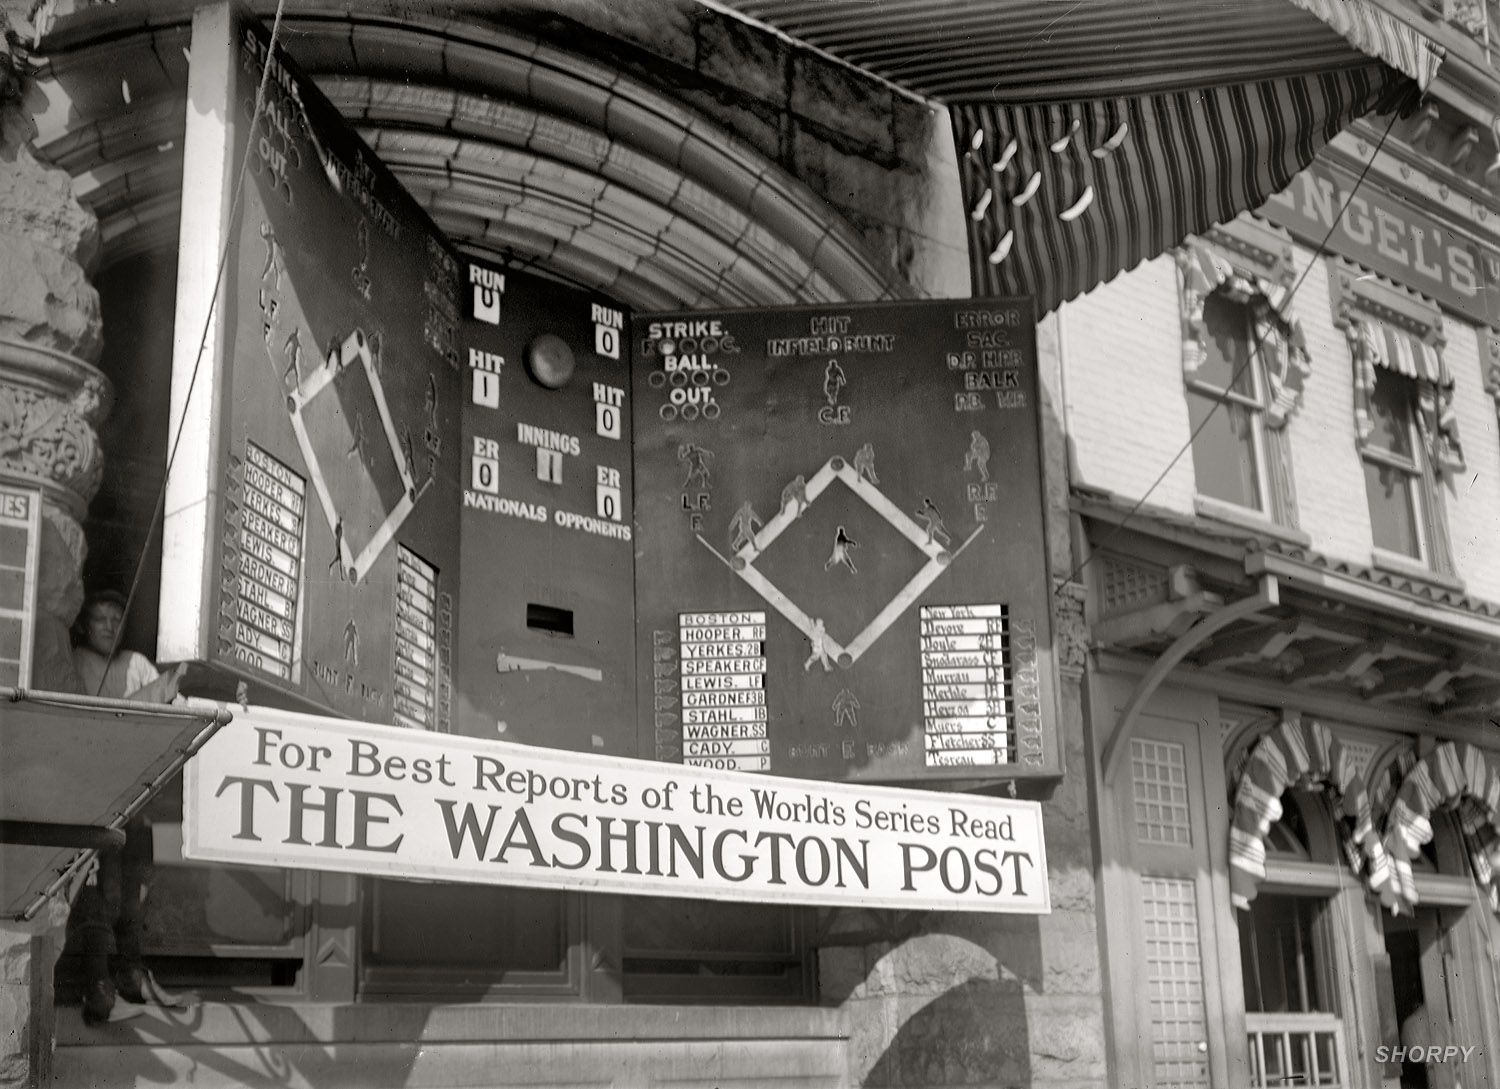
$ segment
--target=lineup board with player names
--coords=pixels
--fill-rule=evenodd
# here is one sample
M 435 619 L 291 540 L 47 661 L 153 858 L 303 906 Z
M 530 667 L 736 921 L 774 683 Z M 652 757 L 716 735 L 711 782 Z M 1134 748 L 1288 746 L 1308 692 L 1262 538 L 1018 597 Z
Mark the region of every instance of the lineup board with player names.
M 1058 773 L 1050 658 L 1050 586 L 1043 533 L 1034 316 L 1028 299 L 974 300 L 635 315 L 633 387 L 637 540 L 636 599 L 641 755 L 693 765 L 820 778 L 891 781 L 1046 776 Z
M 233 698 L 241 685 L 252 701 L 438 730 L 450 728 L 453 702 L 452 647 L 459 580 L 460 443 L 459 260 L 445 237 L 374 152 L 254 19 L 217 8 L 195 18 L 193 53 L 212 77 L 193 80 L 191 113 L 204 121 L 190 130 L 183 182 L 192 226 L 184 229 L 183 268 L 215 267 L 221 242 L 229 252 L 221 290 L 191 274 L 178 279 L 178 317 L 215 310 L 213 358 L 198 367 L 196 329 L 187 353 L 180 335 L 174 364 L 174 398 L 195 391 L 173 470 L 164 529 L 163 596 L 173 602 L 158 628 L 158 660 L 197 662 L 183 690 L 212 698 Z M 245 178 L 240 202 L 228 199 L 243 156 Z

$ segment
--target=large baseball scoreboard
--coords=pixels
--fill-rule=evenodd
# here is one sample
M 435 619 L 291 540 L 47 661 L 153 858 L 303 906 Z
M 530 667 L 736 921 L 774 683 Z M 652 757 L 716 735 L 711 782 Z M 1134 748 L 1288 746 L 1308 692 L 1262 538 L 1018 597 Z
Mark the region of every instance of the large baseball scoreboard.
M 1036 774 L 1056 768 L 1049 731 L 1052 691 L 1044 681 L 1051 629 L 1041 517 L 1034 317 L 1028 300 L 991 299 L 953 303 L 907 303 L 637 316 L 636 411 L 637 611 L 642 751 L 663 760 L 821 778 L 898 780 Z
M 187 690 L 430 730 L 734 770 L 850 780 L 1001 779 L 1058 774 L 1048 577 L 1043 533 L 1034 314 L 1028 299 L 997 299 L 641 314 L 608 297 L 454 251 L 415 202 L 257 25 L 224 15 L 218 40 L 224 66 L 216 83 L 195 39 L 173 406 L 185 436 L 169 481 L 160 658 L 195 662 Z M 230 256 L 220 291 L 202 274 L 226 245 Z M 232 200 L 242 148 L 249 166 L 241 200 Z

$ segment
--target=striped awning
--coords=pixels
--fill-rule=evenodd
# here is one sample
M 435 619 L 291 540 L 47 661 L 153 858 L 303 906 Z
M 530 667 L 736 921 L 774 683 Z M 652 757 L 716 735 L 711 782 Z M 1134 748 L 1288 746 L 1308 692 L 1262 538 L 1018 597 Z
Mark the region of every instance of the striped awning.
M 1455 386 L 1439 351 L 1416 333 L 1361 312 L 1349 324 L 1354 370 L 1356 438 L 1363 444 L 1374 432 L 1373 401 L 1377 368 L 1417 381 L 1417 423 L 1435 470 L 1441 474 L 1461 473 L 1466 469 L 1454 398 Z
M 1295 5 L 1312 14 L 1337 32 L 1364 55 L 1377 58 L 1416 81 L 1420 89 L 1425 91 L 1435 77 L 1442 58 L 1441 52 L 1414 29 L 1372 4 L 1353 0 L 1289 0 Z
M 706 6 L 731 10 L 923 97 L 949 104 L 1082 101 L 1109 96 L 1232 84 L 1339 69 L 1376 59 L 1427 88 L 1442 56 L 1421 32 L 1384 12 L 1375 0 L 1153 0 L 1148 6 L 1111 0 L 724 0 L 698 0 Z
M 781 0 L 698 0 L 745 16 L 951 109 L 966 211 L 973 294 L 1036 296 L 1041 313 L 1265 200 L 1288 185 L 1328 140 L 1361 115 L 1407 105 L 1435 78 L 1442 52 L 1424 35 L 1369 0 L 1243 0 L 1212 5 L 1196 0 L 1155 0 L 1148 6 L 1107 0 Z
M 974 295 L 1033 294 L 1043 312 L 1213 226 L 1229 220 L 1287 187 L 1323 145 L 1359 115 L 1394 106 L 1413 86 L 1409 79 L 1382 63 L 1357 68 L 1229 86 L 1049 105 L 980 105 L 955 107 L 951 113 L 961 156 L 960 174 L 966 207 Z
M 1383 321 L 1360 319 L 1359 333 L 1364 351 L 1370 363 L 1410 378 L 1419 379 L 1441 386 L 1450 384 L 1443 362 L 1436 348 L 1428 344 L 1419 336 Z

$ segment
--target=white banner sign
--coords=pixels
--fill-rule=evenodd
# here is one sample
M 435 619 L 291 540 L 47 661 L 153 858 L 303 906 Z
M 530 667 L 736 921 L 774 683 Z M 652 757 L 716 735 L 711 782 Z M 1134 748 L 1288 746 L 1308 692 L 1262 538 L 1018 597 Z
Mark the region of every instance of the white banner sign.
M 558 751 L 252 708 L 220 730 L 187 766 L 184 855 L 199 860 L 361 873 L 380 876 L 729 900 L 1046 914 L 1050 903 L 1039 803 L 982 796 L 824 783 Z

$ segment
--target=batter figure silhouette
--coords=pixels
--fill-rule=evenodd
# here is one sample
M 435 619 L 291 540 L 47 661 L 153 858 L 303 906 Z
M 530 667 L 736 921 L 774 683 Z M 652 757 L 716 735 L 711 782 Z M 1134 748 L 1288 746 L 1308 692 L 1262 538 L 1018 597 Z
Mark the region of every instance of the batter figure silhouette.
M 971 441 L 964 462 L 964 468 L 966 472 L 977 468 L 981 482 L 988 482 L 990 477 L 988 465 L 991 454 L 991 448 L 986 438 L 977 430 L 972 430 L 971 435 Z
M 848 537 L 844 525 L 838 525 L 833 546 L 830 556 L 825 563 L 825 572 L 836 565 L 844 566 L 852 573 L 857 573 L 857 568 L 852 560 L 851 550 L 859 546 L 857 542 Z
M 836 405 L 841 390 L 847 383 L 845 373 L 835 358 L 834 360 L 830 360 L 825 371 L 824 388 L 825 397 L 829 406 Z
M 738 551 L 747 545 L 753 543 L 755 528 L 764 524 L 754 512 L 751 503 L 747 500 L 736 511 L 731 520 L 730 527 L 730 547 L 732 551 Z
M 918 518 L 923 522 L 926 533 L 926 543 L 931 544 L 938 538 L 945 545 L 951 544 L 951 537 L 943 521 L 941 514 L 929 498 L 924 496 L 922 500 L 922 504 L 915 513 Z
M 832 663 L 828 653 L 826 641 L 826 627 L 824 621 L 820 618 L 814 618 L 813 627 L 809 637 L 811 653 L 804 663 L 804 672 L 809 671 L 813 663 L 821 663 L 825 672 L 831 671 Z

